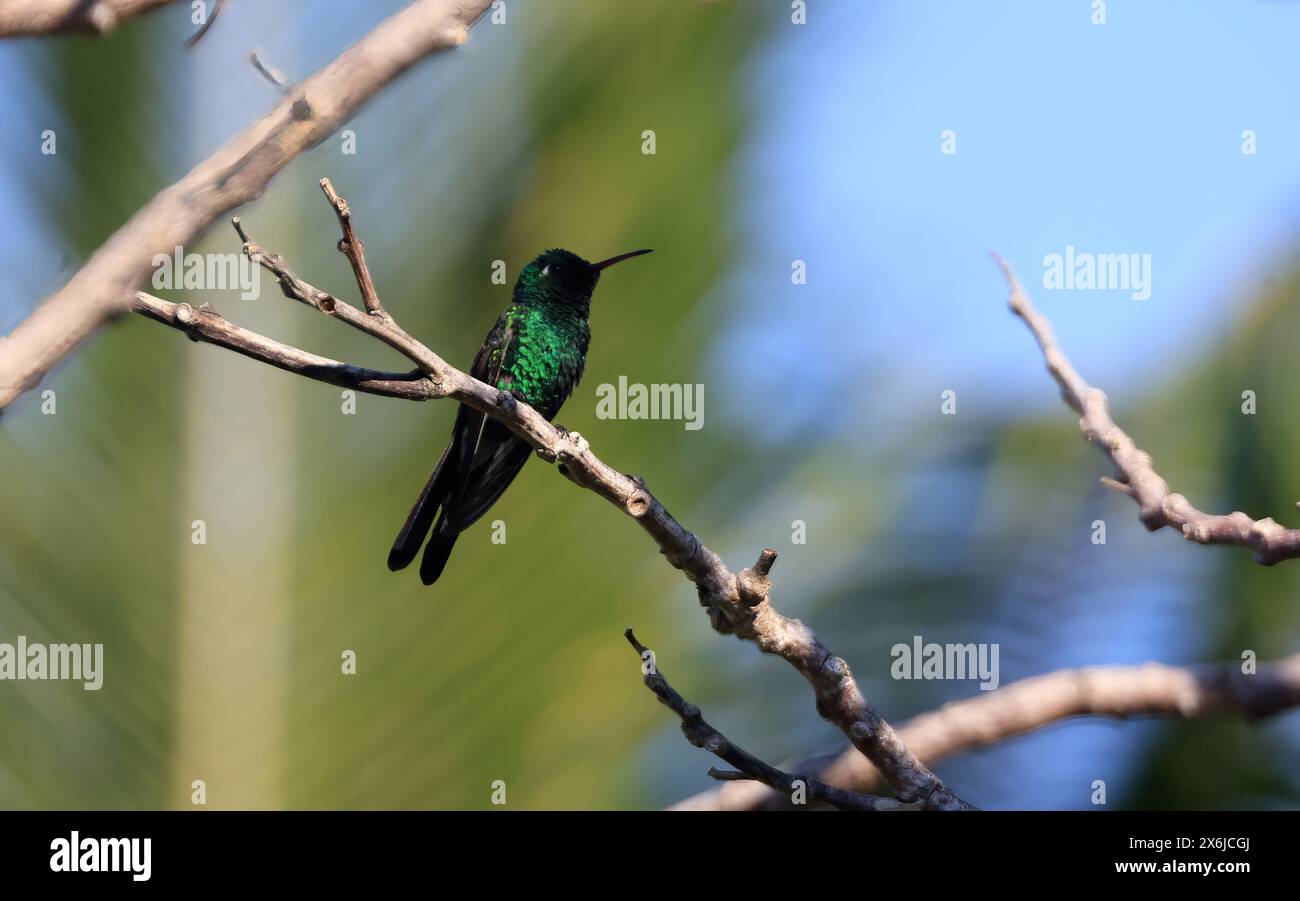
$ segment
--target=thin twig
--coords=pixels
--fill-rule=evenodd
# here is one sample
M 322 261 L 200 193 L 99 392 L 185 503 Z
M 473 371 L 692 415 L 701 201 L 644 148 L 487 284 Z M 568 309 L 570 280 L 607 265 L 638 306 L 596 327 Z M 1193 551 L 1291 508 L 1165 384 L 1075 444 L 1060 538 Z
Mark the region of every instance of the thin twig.
M 336 248 L 348 258 L 353 270 L 367 313 L 387 317 L 378 297 L 364 255 L 364 243 L 356 234 L 353 228 L 350 209 L 345 199 L 339 196 L 328 178 L 321 178 L 320 183 L 322 189 L 335 211 L 343 235 Z
M 703 719 L 700 709 L 686 701 L 667 681 L 658 667 L 657 660 L 646 669 L 646 661 L 655 659 L 628 628 L 625 637 L 643 661 L 643 681 L 659 700 L 680 718 L 683 733 L 691 744 L 704 749 L 733 766 L 735 771 L 710 769 L 707 774 L 720 781 L 737 781 L 752 780 L 793 799 L 802 792 L 805 796 L 842 810 L 919 810 L 923 805 L 916 801 L 908 803 L 892 799 L 871 796 L 834 787 L 812 777 L 788 773 L 770 765 L 734 744 Z
M 1181 494 L 1171 492 L 1166 481 L 1156 472 L 1151 458 L 1111 418 L 1105 393 L 1089 385 L 1077 372 L 1055 340 L 1049 321 L 1034 307 L 1008 262 L 993 254 L 1010 287 L 1009 309 L 1026 323 L 1040 347 L 1050 374 L 1057 381 L 1063 400 L 1081 416 L 1080 427 L 1088 441 L 1106 454 L 1116 469 L 1115 478 L 1103 478 L 1101 483 L 1130 497 L 1138 504 L 1140 521 L 1150 532 L 1169 527 L 1179 530 L 1186 539 L 1202 544 L 1234 545 L 1251 548 L 1255 562 L 1268 566 L 1300 556 L 1300 530 L 1285 528 L 1270 518 L 1256 520 L 1241 511 L 1220 515 L 1201 512 Z

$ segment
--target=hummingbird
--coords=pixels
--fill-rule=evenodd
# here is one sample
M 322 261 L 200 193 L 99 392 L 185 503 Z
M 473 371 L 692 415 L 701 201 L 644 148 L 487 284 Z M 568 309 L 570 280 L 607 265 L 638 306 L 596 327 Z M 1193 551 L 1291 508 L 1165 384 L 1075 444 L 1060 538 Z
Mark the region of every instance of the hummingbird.
M 652 252 L 644 248 L 592 263 L 563 248 L 544 251 L 522 269 L 513 288 L 511 302 L 497 320 L 474 359 L 470 374 L 530 405 L 551 422 L 583 374 L 590 338 L 589 318 L 591 298 L 602 271 L 618 262 Z M 421 561 L 420 578 L 428 586 L 440 577 L 459 534 L 483 516 L 506 490 L 531 455 L 531 446 L 500 422 L 462 403 L 458 409 L 449 443 L 407 517 L 388 556 L 388 568 L 395 572 L 411 564 L 433 527 Z

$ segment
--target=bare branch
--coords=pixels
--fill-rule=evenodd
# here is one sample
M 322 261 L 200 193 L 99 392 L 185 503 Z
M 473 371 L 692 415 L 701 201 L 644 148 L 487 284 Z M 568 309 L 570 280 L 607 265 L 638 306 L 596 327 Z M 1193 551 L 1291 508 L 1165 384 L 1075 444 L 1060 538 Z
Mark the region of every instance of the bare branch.
M 386 372 L 367 369 L 308 353 L 231 324 L 207 305 L 195 309 L 188 304 L 172 303 L 143 292 L 136 292 L 134 309 L 145 316 L 185 332 L 193 339 L 228 349 L 283 370 L 331 384 L 372 394 L 415 400 L 424 400 L 441 396 L 431 381 L 418 369 L 408 373 Z
M 174 185 L 160 192 L 113 235 L 63 288 L 48 298 L 0 344 L 0 414 L 21 394 L 35 387 L 47 372 L 108 319 L 130 309 L 135 290 L 144 286 L 154 256 L 191 242 L 224 213 L 261 195 L 271 179 L 290 161 L 331 135 L 382 89 L 424 57 L 463 44 L 469 28 L 490 5 L 491 0 L 415 0 L 318 72 L 299 84 L 267 115 L 233 138 Z M 28 7 L 26 0 L 19 6 L 6 4 L 5 11 Z M 29 6 L 68 6 L 43 1 Z
M 290 269 L 280 255 L 266 250 L 249 238 L 239 217 L 234 217 L 231 222 L 243 243 L 243 251 L 250 259 L 275 275 L 283 293 L 287 297 L 301 302 L 329 316 L 334 317 L 371 336 L 377 338 L 397 350 L 438 381 L 441 369 L 448 367 L 439 357 L 403 330 L 389 317 L 381 311 L 371 315 L 305 282 Z
M 754 567 L 734 575 L 720 558 L 670 515 L 639 477 L 622 474 L 599 459 L 580 434 L 559 429 L 528 404 L 453 367 L 409 334 L 373 298 L 374 312 L 365 312 L 299 279 L 281 257 L 255 244 L 236 216 L 234 223 L 247 255 L 275 275 L 285 295 L 387 343 L 416 363 L 424 378 L 363 370 L 307 354 L 231 326 L 209 311 L 187 312 L 143 293 L 136 294 L 136 303 L 154 319 L 185 330 L 193 337 L 228 348 L 283 369 L 377 393 L 419 399 L 448 396 L 497 419 L 532 446 L 544 460 L 559 464 L 568 479 L 604 498 L 637 521 L 654 540 L 668 561 L 696 584 L 698 595 L 716 631 L 753 641 L 763 652 L 783 657 L 811 682 L 820 714 L 835 725 L 885 773 L 902 801 L 927 808 L 952 810 L 969 808 L 908 750 L 876 709 L 864 699 L 846 664 L 822 645 L 811 629 L 778 613 L 770 604 L 770 573 L 777 551 L 765 548 Z M 345 243 L 356 248 L 354 267 L 363 295 L 369 282 L 359 239 L 352 232 L 347 204 L 325 179 L 321 187 L 339 215 Z
M 1300 653 L 1274 664 L 1262 666 L 1256 674 L 1243 674 L 1239 665 L 1175 667 L 1154 663 L 1137 666 L 1094 667 L 1059 671 L 1025 679 L 913 718 L 900 726 L 898 736 L 921 759 L 931 765 L 945 758 L 1022 735 L 1071 717 L 1091 716 L 1124 719 L 1157 715 L 1185 719 L 1221 714 L 1241 716 L 1252 722 L 1300 707 Z M 730 785 L 681 801 L 677 809 L 730 810 L 789 807 L 788 797 L 756 785 Z M 831 762 L 805 768 L 826 782 L 862 793 L 878 789 L 884 781 L 879 770 L 854 749 L 848 749 Z
M 752 780 L 791 799 L 802 785 L 808 797 L 842 810 L 917 810 L 924 806 L 918 801 L 907 803 L 893 799 L 876 797 L 836 788 L 812 777 L 787 773 L 768 764 L 732 743 L 721 733 L 703 719 L 700 709 L 687 701 L 671 687 L 658 668 L 657 661 L 646 670 L 648 649 L 639 642 L 630 627 L 624 635 L 643 661 L 644 682 L 662 703 L 679 716 L 683 733 L 692 745 L 706 750 L 735 767 L 735 771 L 709 770 L 709 775 L 717 780 L 732 782 Z
M 876 708 L 863 697 L 846 661 L 832 654 L 818 639 L 814 631 L 800 621 L 783 616 L 770 604 L 770 569 L 777 556 L 775 549 L 764 549 L 754 567 L 742 571 L 736 579 L 734 592 L 709 604 L 710 617 L 716 630 L 754 642 L 763 652 L 781 656 L 807 679 L 813 688 L 818 712 L 847 736 L 852 744 L 881 770 L 903 801 L 921 800 L 926 808 L 952 810 L 971 808 L 956 796 L 912 753 Z M 701 587 L 701 603 L 707 602 Z
M 338 250 L 346 256 L 353 269 L 367 312 L 373 315 L 387 316 L 380 302 L 364 257 L 364 244 L 354 231 L 351 219 L 351 212 L 346 200 L 339 196 L 328 178 L 322 178 L 319 184 L 335 211 L 343 236 L 337 246 Z
M 1255 562 L 1268 566 L 1300 555 L 1300 530 L 1285 528 L 1270 518 L 1256 520 L 1241 511 L 1225 515 L 1208 514 L 1194 507 L 1183 495 L 1171 492 L 1167 483 L 1155 470 L 1151 459 L 1110 417 L 1106 394 L 1088 384 L 1074 368 L 1057 343 L 1048 320 L 1033 306 L 1009 264 L 994 254 L 1010 286 L 1009 308 L 1026 323 L 1040 347 L 1049 372 L 1058 383 L 1063 400 L 1081 416 L 1080 427 L 1089 442 L 1104 452 L 1115 467 L 1117 478 L 1103 478 L 1101 483 L 1132 498 L 1139 505 L 1139 519 L 1148 530 L 1155 531 L 1168 526 L 1180 531 L 1186 539 L 1202 544 L 1234 545 L 1251 548 Z
M 174 0 L 6 0 L 0 7 L 0 37 L 48 35 L 72 32 L 89 32 L 103 35 L 111 31 L 121 22 L 142 15 L 170 3 Z

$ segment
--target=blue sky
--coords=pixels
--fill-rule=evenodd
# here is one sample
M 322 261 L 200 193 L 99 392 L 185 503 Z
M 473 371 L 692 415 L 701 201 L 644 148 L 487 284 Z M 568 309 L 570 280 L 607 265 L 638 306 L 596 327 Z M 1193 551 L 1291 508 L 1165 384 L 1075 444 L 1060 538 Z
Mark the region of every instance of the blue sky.
M 986 253 L 996 249 L 1013 263 L 1086 378 L 1100 385 L 1134 386 L 1133 375 L 1158 379 L 1188 351 L 1211 341 L 1273 267 L 1288 262 L 1300 194 L 1299 3 L 1110 2 L 1105 25 L 1092 25 L 1087 2 L 844 2 L 812 3 L 806 27 L 785 26 L 750 80 L 758 121 L 742 180 L 748 257 L 725 287 L 748 301 L 731 337 L 734 346 L 756 342 L 761 354 L 722 353 L 729 363 L 748 356 L 758 383 L 793 368 L 808 377 L 809 404 L 788 406 L 792 424 L 825 414 L 813 396 L 832 383 L 867 379 L 901 416 L 931 411 L 943 387 L 996 392 L 999 403 L 1057 404 L 1023 328 L 1004 312 L 1005 287 Z M 1082 251 L 1152 254 L 1152 297 L 1136 302 L 1123 292 L 1046 292 L 1041 286 L 1042 258 L 1071 244 Z M 790 260 L 808 261 L 808 285 L 789 285 Z M 1243 129 L 1257 132 L 1257 155 L 1241 154 Z M 940 153 L 940 135 L 955 130 L 957 154 Z

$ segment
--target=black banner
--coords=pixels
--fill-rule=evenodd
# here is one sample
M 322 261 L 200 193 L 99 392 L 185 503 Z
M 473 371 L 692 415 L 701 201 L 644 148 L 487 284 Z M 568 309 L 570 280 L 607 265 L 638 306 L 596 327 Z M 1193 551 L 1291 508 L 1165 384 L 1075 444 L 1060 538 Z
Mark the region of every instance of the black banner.
M 7 886 L 28 882 L 130 891 L 143 886 L 230 888 L 282 885 L 360 886 L 445 877 L 490 879 L 494 889 L 521 879 L 520 886 L 540 889 L 544 880 L 601 872 L 611 864 L 628 868 L 629 878 L 666 877 L 702 868 L 742 882 L 770 872 L 773 864 L 829 884 L 862 877 L 864 867 L 882 877 L 929 882 L 950 878 L 995 886 L 1091 883 L 1100 880 L 1180 887 L 1193 879 L 1225 889 L 1253 876 L 1282 877 L 1292 869 L 1294 813 L 1119 813 L 837 814 L 539 813 L 503 812 L 15 812 L 0 814 L 0 857 Z

